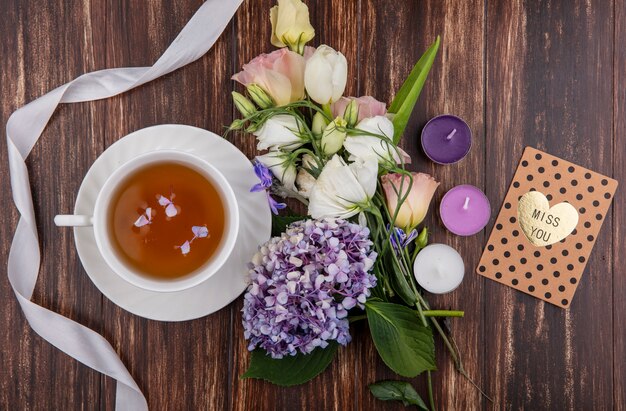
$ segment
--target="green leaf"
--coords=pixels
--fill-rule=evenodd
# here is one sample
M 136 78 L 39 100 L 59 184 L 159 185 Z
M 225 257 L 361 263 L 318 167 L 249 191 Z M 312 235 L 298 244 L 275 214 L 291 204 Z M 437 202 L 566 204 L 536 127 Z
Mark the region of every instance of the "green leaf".
M 278 215 L 274 215 L 272 218 L 272 225 L 271 236 L 280 236 L 285 230 L 287 226 L 294 222 L 299 221 L 307 218 L 303 216 L 294 215 L 282 216 Z
M 299 353 L 294 356 L 288 356 L 281 359 L 273 359 L 262 350 L 258 349 L 252 352 L 250 364 L 249 368 L 240 378 L 249 378 L 262 379 L 281 386 L 290 386 L 304 383 L 314 378 L 327 368 L 333 359 L 338 347 L 338 343 L 332 342 L 325 349 L 317 348 L 309 354 L 303 354 Z
M 386 255 L 382 257 L 386 260 L 385 266 L 390 283 L 393 289 L 400 298 L 409 306 L 413 305 L 418 300 L 414 292 L 411 288 L 408 282 L 397 263 L 391 254 L 395 251 L 388 249 Z
M 394 143 L 398 143 L 405 129 L 416 102 L 420 94 L 433 62 L 438 50 L 440 42 L 440 38 L 438 35 L 436 40 L 422 56 L 413 68 L 411 72 L 396 95 L 390 106 L 388 111 L 395 114 L 393 118 L 394 132 Z
M 428 407 L 410 383 L 402 381 L 395 381 L 387 380 L 368 385 L 372 394 L 377 398 L 384 401 L 393 400 L 402 401 L 405 406 L 412 405 L 416 405 L 420 410 L 429 411 Z
M 378 352 L 385 364 L 398 374 L 405 377 L 414 377 L 425 371 L 436 370 L 434 344 L 434 340 L 430 328 L 422 325 L 416 312 L 405 306 L 386 302 L 367 301 L 366 308 L 371 335 Z

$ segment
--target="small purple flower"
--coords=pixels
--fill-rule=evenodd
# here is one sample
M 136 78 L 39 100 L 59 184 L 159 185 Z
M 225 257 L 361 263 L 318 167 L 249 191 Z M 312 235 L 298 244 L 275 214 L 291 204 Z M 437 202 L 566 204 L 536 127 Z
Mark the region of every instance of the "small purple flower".
M 262 163 L 256 159 L 253 161 L 253 165 L 255 173 L 260 180 L 260 183 L 255 184 L 250 190 L 252 192 L 266 191 L 267 197 L 268 202 L 271 210 L 274 215 L 278 215 L 279 211 L 278 210 L 286 208 L 286 203 L 280 203 L 277 201 L 270 195 L 269 190 L 273 183 L 273 175 L 269 169 Z
M 262 163 L 256 159 L 253 162 L 253 166 L 255 173 L 259 179 L 261 183 L 256 184 L 251 188 L 250 192 L 256 192 L 265 190 L 269 189 L 272 185 L 273 181 L 273 176 L 270 170 Z
M 271 210 L 274 215 L 278 215 L 278 210 L 286 208 L 286 204 L 277 202 L 267 191 L 267 197 L 269 205 Z
M 196 239 L 201 238 L 205 238 L 210 236 L 209 229 L 205 226 L 192 226 L 191 230 L 194 235 L 190 240 L 186 241 L 180 246 L 175 246 L 175 248 L 180 249 L 182 254 L 185 255 L 189 253 L 191 249 L 191 245 Z
M 165 207 L 165 212 L 168 218 L 169 217 L 173 217 L 177 215 L 178 214 L 178 210 L 176 206 L 173 202 L 173 195 L 172 195 L 168 198 L 160 194 L 156 196 L 157 198 L 158 203 L 163 207 Z
M 394 226 L 390 233 L 390 240 L 392 245 L 394 249 L 397 254 L 401 253 L 408 245 L 418 237 L 418 233 L 416 229 L 414 229 L 407 235 L 403 229 Z M 388 232 L 390 228 L 388 223 L 387 228 Z
M 301 221 L 291 224 L 281 236 L 273 238 L 259 248 L 250 265 L 250 284 L 244 297 L 243 318 L 244 336 L 248 341 L 248 350 L 261 348 L 274 358 L 282 358 L 287 355 L 307 354 L 318 347 L 325 348 L 331 340 L 345 346 L 351 339 L 349 331 L 348 310 L 354 307 L 363 308 L 372 288 L 376 285 L 376 278 L 371 271 L 377 256 L 373 250 L 368 228 L 344 220 L 325 219 Z

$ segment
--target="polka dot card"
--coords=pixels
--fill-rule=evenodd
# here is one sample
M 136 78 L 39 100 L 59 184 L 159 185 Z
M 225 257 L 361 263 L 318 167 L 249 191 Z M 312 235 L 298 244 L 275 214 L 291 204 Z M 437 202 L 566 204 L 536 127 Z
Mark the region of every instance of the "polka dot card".
M 618 185 L 617 181 L 528 146 L 523 155 L 476 271 L 481 275 L 509 286 L 566 309 L 570 304 Z

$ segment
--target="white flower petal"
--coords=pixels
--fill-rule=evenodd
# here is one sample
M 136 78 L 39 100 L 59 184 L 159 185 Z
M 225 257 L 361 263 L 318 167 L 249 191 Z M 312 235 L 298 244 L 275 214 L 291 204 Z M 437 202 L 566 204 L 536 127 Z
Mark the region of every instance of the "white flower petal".
M 192 231 L 197 238 L 203 238 L 208 236 L 209 232 L 208 233 L 208 228 L 205 226 L 193 226 L 192 229 Z
M 142 227 L 149 224 L 151 222 L 144 216 L 146 215 L 142 215 L 134 222 L 134 226 L 137 227 Z
M 375 159 L 371 158 L 370 159 L 360 160 L 353 163 L 349 166 L 351 170 L 354 174 L 360 185 L 364 190 L 368 198 L 372 198 L 377 188 L 378 170 L 378 163 Z
M 158 201 L 161 206 L 166 206 L 170 204 L 171 202 L 169 199 L 161 195 L 158 195 L 157 197 Z
M 309 198 L 312 189 L 315 184 L 316 180 L 309 172 L 302 168 L 297 172 L 296 184 L 299 189 L 298 192 L 301 196 L 305 198 Z
M 190 251 L 190 243 L 189 241 L 185 241 L 180 247 L 181 253 L 184 255 L 188 254 Z
M 405 163 L 410 163 L 410 159 L 404 151 L 398 148 L 392 143 L 393 139 L 394 131 L 393 123 L 386 116 L 374 116 L 376 117 L 366 118 L 357 124 L 356 129 L 370 133 L 380 135 L 378 137 L 362 134 L 361 135 L 355 134 L 349 135 L 344 142 L 345 149 L 351 154 L 349 159 L 351 160 L 372 158 L 379 162 L 393 159 L 396 163 L 400 163 L 404 160 Z
M 289 161 L 288 154 L 278 151 L 271 151 L 269 153 L 256 157 L 260 162 L 270 169 L 273 174 L 282 184 L 287 189 L 296 192 L 295 183 L 297 174 L 297 170 L 294 163 Z
M 174 204 L 170 202 L 165 209 L 165 212 L 168 217 L 173 217 L 177 215 L 178 214 L 178 210 Z
M 273 150 L 283 149 L 284 150 L 292 150 L 299 147 L 306 142 L 299 135 L 299 126 L 298 121 L 294 115 L 281 114 L 273 116 L 266 120 L 262 127 L 254 133 L 258 140 L 257 148 L 260 150 L 268 149 Z
M 313 218 L 332 217 L 347 218 L 357 214 L 360 210 L 359 206 L 369 201 L 376 189 L 376 180 L 378 164 L 374 161 L 354 163 L 349 166 L 336 154 L 325 166 L 311 191 L 309 206 L 309 213 Z

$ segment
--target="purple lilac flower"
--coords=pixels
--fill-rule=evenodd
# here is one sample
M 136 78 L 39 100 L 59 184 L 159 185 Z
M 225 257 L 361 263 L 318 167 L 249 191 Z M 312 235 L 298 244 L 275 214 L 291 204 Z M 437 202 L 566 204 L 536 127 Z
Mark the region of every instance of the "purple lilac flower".
M 250 190 L 251 192 L 266 191 L 267 197 L 268 202 L 271 210 L 274 215 L 278 215 L 278 210 L 286 208 L 286 203 L 280 203 L 277 201 L 270 195 L 269 190 L 273 183 L 273 176 L 270 170 L 266 166 L 256 159 L 255 158 L 253 165 L 255 173 L 260 180 L 260 183 L 255 184 Z
M 394 226 L 390 233 L 390 240 L 393 247 L 396 253 L 401 253 L 403 249 L 407 247 L 410 243 L 418 237 L 418 233 L 416 229 L 411 230 L 411 232 L 407 235 L 403 229 Z M 387 228 L 388 232 L 390 228 L 388 223 Z
M 244 335 L 248 342 L 248 349 L 262 348 L 274 358 L 311 352 L 317 347 L 326 347 L 331 340 L 345 346 L 351 339 L 349 331 L 348 310 L 354 307 L 364 308 L 364 304 L 376 282 L 376 277 L 370 273 L 377 256 L 373 250 L 368 228 L 339 219 L 301 221 L 291 224 L 281 236 L 273 238 L 259 248 L 250 265 L 250 283 L 244 298 L 243 317 Z

